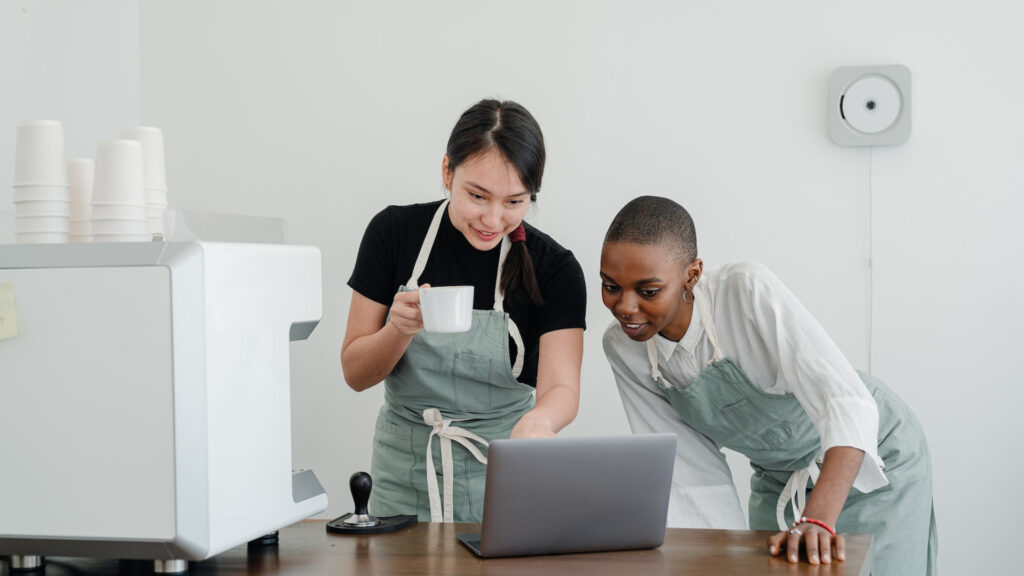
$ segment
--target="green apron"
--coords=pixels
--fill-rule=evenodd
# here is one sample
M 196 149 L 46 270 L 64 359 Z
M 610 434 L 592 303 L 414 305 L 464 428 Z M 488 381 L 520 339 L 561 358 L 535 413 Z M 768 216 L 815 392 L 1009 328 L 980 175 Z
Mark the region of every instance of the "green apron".
M 756 530 L 785 530 L 800 516 L 811 490 L 807 483 L 816 481 L 821 447 L 818 432 L 794 394 L 772 395 L 754 386 L 738 366 L 721 352 L 711 312 L 710 294 L 694 290 L 695 304 L 713 350 L 713 358 L 690 387 L 677 387 L 663 379 L 657 364 L 657 349 L 652 339 L 646 344 L 653 377 L 682 421 L 719 444 L 747 456 L 753 469 L 749 507 L 750 528 Z M 874 576 L 936 574 L 937 536 L 933 507 L 930 457 L 923 430 L 909 407 L 879 380 L 866 373 L 857 372 L 877 403 L 879 415 L 878 452 L 884 463 L 889 484 L 866 494 L 852 487 L 836 526 L 838 532 L 873 533 L 875 554 Z
M 499 279 L 511 243 L 507 237 L 502 242 L 496 279 L 493 310 L 474 310 L 471 330 L 463 333 L 437 334 L 420 330 L 385 381 L 385 403 L 379 414 L 375 431 L 371 468 L 374 486 L 371 496 L 371 509 L 375 515 L 417 514 L 420 521 L 481 523 L 486 472 L 486 450 L 489 440 L 508 437 L 521 416 L 533 406 L 533 388 L 516 380 L 522 369 L 524 353 L 523 342 L 516 325 L 504 311 Z M 435 213 L 410 277 L 402 291 L 415 290 L 430 253 L 447 205 L 445 200 Z M 517 357 L 513 366 L 509 360 L 509 334 L 517 346 Z M 437 469 L 441 471 L 443 492 L 438 488 Z M 453 451 L 453 440 L 465 449 Z

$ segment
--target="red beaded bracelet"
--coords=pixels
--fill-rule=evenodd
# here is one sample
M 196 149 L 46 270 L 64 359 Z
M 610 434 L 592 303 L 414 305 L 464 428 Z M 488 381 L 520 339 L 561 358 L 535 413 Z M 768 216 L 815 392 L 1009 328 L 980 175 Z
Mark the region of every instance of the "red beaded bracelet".
M 815 519 L 804 516 L 794 523 L 794 527 L 800 524 L 805 523 L 813 524 L 821 527 L 828 531 L 832 536 L 836 536 L 835 530 L 824 522 L 820 520 Z

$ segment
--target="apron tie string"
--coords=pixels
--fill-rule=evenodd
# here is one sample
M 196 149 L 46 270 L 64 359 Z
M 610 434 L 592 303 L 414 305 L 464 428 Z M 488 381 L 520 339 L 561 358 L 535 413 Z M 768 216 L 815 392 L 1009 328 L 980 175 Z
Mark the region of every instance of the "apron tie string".
M 452 426 L 453 419 L 443 419 L 439 410 L 435 408 L 424 409 L 423 416 L 425 424 L 432 427 L 426 450 L 426 477 L 432 522 L 445 522 L 450 523 L 454 522 L 453 507 L 453 478 L 452 439 L 463 446 L 480 462 L 486 465 L 488 460 L 472 442 L 477 442 L 486 447 L 488 443 L 485 439 L 460 427 Z M 432 440 L 435 435 L 441 439 L 442 473 L 444 489 L 443 513 L 432 453 Z
M 776 513 L 779 530 L 787 530 L 789 527 L 785 521 L 784 515 L 787 502 L 791 504 L 793 513 L 795 519 L 800 518 L 806 505 L 806 489 L 809 479 L 812 485 L 817 483 L 819 475 L 819 469 L 816 462 L 812 462 L 808 467 L 793 472 L 780 494 L 777 504 Z

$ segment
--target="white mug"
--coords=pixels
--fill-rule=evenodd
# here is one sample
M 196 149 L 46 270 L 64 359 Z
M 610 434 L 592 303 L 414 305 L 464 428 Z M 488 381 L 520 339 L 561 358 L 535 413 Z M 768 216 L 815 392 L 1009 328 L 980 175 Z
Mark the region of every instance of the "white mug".
M 469 331 L 472 325 L 474 286 L 443 286 L 421 288 L 419 292 L 420 306 L 425 330 L 434 333 L 456 333 Z

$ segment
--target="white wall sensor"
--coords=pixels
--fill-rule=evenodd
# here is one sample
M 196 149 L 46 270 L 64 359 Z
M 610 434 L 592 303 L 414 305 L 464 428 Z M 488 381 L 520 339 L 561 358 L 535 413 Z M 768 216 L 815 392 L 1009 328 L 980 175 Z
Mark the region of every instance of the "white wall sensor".
M 909 68 L 902 65 L 884 65 L 880 66 L 860 66 L 839 68 L 832 74 L 830 82 L 830 138 L 839 146 L 899 145 L 908 140 L 911 129 L 911 76 Z

